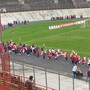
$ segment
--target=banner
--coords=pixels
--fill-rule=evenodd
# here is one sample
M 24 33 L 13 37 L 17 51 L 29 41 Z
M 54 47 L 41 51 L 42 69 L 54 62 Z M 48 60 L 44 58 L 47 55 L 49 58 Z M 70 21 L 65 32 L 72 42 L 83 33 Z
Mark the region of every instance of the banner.
M 72 26 L 85 23 L 85 20 L 83 20 L 81 21 L 74 22 L 63 24 L 57 25 L 49 26 L 49 30 L 61 28 L 65 27 Z

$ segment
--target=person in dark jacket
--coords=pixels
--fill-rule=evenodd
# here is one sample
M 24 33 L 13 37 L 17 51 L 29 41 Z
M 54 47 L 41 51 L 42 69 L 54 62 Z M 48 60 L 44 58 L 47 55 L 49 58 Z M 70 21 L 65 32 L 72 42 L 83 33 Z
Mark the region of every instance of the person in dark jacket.
M 90 82 L 90 68 L 87 72 L 86 83 L 89 79 Z

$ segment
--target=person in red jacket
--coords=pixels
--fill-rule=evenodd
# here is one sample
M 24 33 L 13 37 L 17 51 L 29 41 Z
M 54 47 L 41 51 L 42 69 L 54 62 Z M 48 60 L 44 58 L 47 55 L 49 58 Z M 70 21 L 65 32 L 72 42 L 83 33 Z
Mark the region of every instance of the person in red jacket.
M 2 45 L 0 45 L 0 52 L 2 52 Z
M 74 53 L 71 58 L 72 63 L 73 65 L 76 58 L 76 55 Z
M 81 64 L 84 65 L 86 61 L 86 57 L 83 57 L 81 60 Z
M 54 54 L 54 59 L 57 60 L 57 52 L 56 51 L 52 54 Z
M 38 47 L 37 52 L 37 57 L 41 56 L 40 55 L 40 49 Z
M 51 55 L 52 56 L 50 52 L 47 53 L 48 59 L 51 59 Z
M 68 55 L 65 51 L 64 56 L 66 60 L 68 59 Z
M 77 64 L 79 61 L 77 53 L 75 54 L 76 56 L 74 63 Z
M 43 50 L 41 54 L 43 58 L 44 59 L 45 59 L 46 53 L 47 53 L 45 49 L 44 52 Z

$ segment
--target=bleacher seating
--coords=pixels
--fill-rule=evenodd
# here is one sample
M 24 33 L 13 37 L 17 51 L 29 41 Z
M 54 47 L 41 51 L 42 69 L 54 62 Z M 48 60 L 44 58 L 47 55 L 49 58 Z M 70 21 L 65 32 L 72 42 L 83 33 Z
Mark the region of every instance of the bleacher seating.
M 64 9 L 69 9 L 74 8 L 74 6 L 72 0 L 58 0 L 59 6 L 59 8 Z
M 77 8 L 90 8 L 90 2 L 88 2 L 85 0 L 75 0 L 75 1 Z
M 24 10 L 24 6 L 21 4 L 20 4 L 18 0 L 0 0 L 0 8 L 6 8 L 7 12 L 13 12 L 17 11 Z
M 56 6 L 55 5 L 55 4 L 53 0 L 28 0 L 24 3 L 27 4 L 31 7 L 29 8 L 34 10 L 37 9 L 35 10 L 46 9 L 51 9 Z
M 14 11 L 12 12 L 24 11 L 39 10 L 45 10 L 60 9 L 69 9 L 76 8 L 73 2 L 74 1 L 78 9 L 79 8 L 90 8 L 90 2 L 86 0 L 0 0 L 0 8 L 6 8 L 7 12 L 11 12 Z

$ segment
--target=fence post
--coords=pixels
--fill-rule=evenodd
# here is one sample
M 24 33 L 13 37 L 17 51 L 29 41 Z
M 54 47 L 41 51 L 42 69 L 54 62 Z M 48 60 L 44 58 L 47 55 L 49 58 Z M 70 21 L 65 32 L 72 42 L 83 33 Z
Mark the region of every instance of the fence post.
M 58 78 L 59 86 L 59 90 L 60 90 L 60 72 L 58 72 Z
M 33 70 L 34 82 L 35 87 L 36 86 L 35 79 L 35 68 L 33 64 Z
M 12 61 L 12 66 L 13 74 L 15 74 L 14 67 L 14 61 Z
M 46 86 L 46 90 L 48 90 L 47 85 L 47 72 L 45 67 L 45 76 Z
M 73 90 L 75 90 L 74 83 L 75 85 L 74 80 L 74 76 L 73 79 Z
M 25 73 L 24 70 L 25 72 L 24 64 L 23 62 L 22 65 L 23 75 L 24 83 L 25 81 Z
M 90 76 L 89 78 L 89 90 L 90 90 Z

